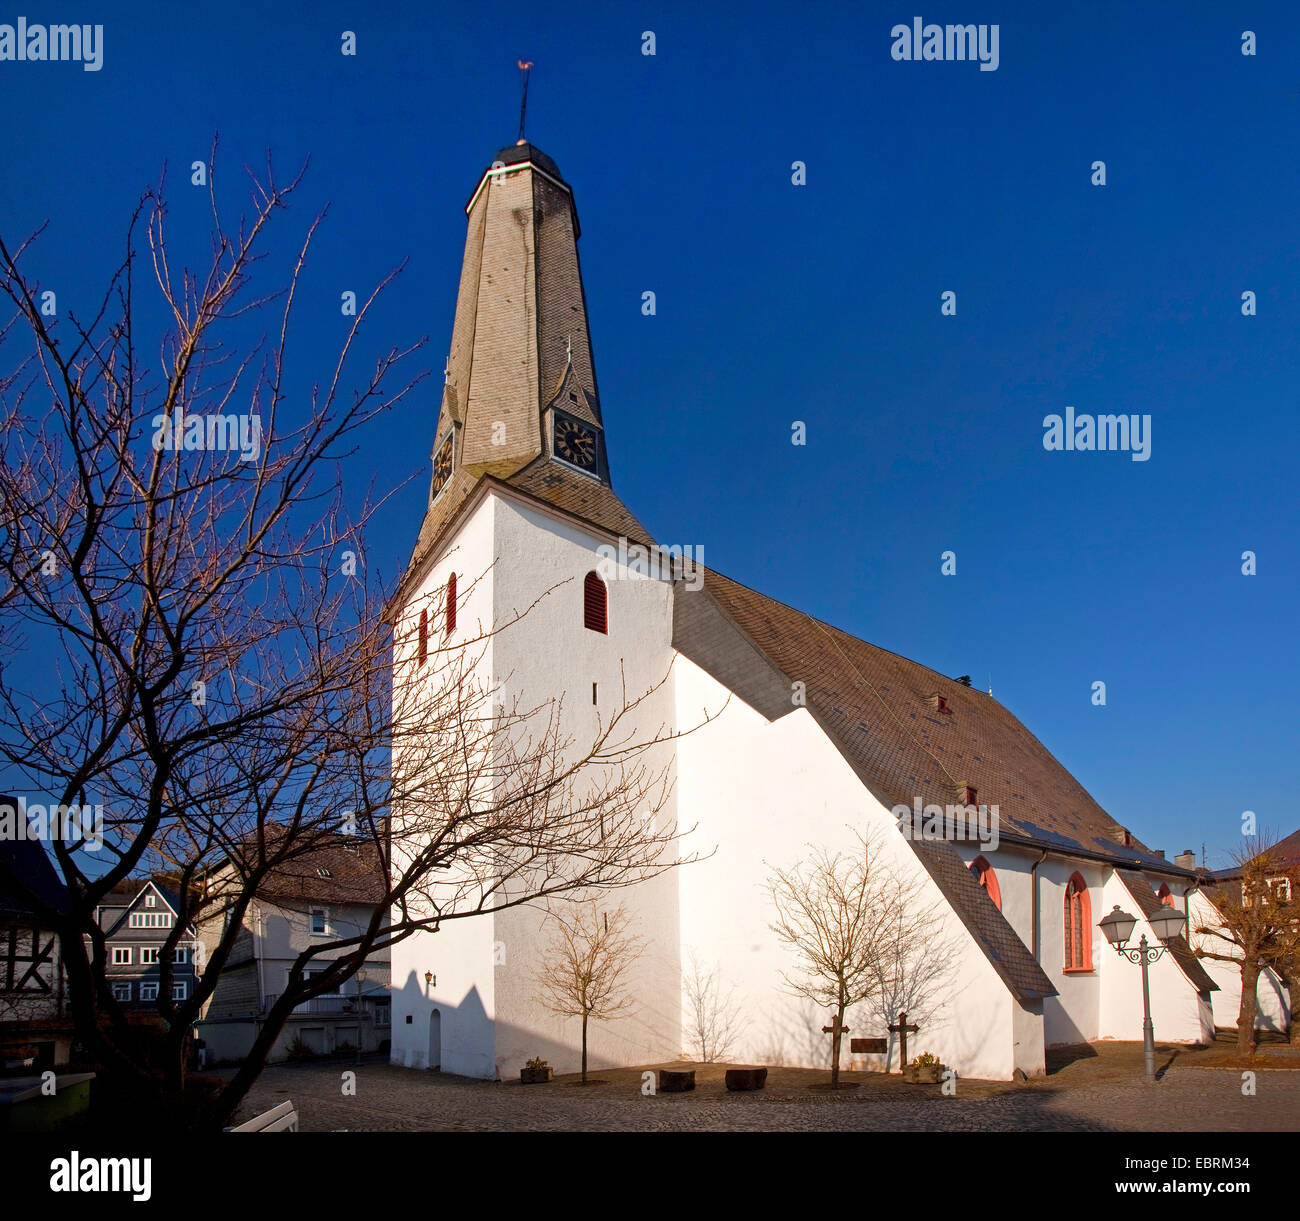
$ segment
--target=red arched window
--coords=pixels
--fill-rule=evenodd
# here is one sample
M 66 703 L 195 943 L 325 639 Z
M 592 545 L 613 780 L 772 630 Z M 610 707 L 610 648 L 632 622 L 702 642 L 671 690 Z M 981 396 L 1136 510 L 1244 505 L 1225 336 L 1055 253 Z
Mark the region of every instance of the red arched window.
M 428 609 L 421 609 L 419 618 L 418 639 L 418 665 L 423 665 L 427 659 L 428 649 Z
M 604 581 L 592 570 L 586 576 L 584 583 L 584 623 L 586 628 L 603 634 L 608 634 L 607 589 Z
M 1064 899 L 1064 968 L 1066 972 L 1092 970 L 1091 952 L 1092 944 L 1092 935 L 1090 901 L 1087 886 L 1080 874 L 1076 872 L 1071 878 L 1067 886 Z
M 1157 893 L 1157 897 L 1163 905 L 1172 907 L 1175 905 L 1173 896 L 1167 884 L 1162 884 Z
M 445 630 L 444 635 L 448 636 L 456 630 L 457 602 L 457 575 L 453 571 L 448 578 L 446 593 L 445 622 Z
M 996 906 L 1001 910 L 1001 902 L 1000 889 L 994 869 L 981 854 L 970 864 L 970 871 L 975 879 L 985 891 Z

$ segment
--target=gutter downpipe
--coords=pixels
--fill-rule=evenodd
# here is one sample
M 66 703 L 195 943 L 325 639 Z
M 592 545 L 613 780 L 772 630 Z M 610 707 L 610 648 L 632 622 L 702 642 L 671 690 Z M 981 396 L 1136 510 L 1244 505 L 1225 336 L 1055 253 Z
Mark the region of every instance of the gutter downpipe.
M 1048 855 L 1050 849 L 1044 848 L 1038 859 L 1031 868 L 1031 943 L 1032 955 L 1037 963 L 1040 959 L 1039 932 L 1039 884 L 1038 869 Z

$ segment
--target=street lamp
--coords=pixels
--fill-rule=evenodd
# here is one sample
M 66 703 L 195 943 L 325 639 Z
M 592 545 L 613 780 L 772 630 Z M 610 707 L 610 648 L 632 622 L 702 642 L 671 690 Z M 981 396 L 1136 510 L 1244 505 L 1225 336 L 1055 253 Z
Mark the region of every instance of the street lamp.
M 1154 1037 L 1150 1005 L 1148 971 L 1149 964 L 1156 962 L 1168 947 L 1167 943 L 1183 931 L 1187 918 L 1185 914 L 1170 906 L 1162 905 L 1148 917 L 1148 922 L 1161 945 L 1150 946 L 1143 932 L 1137 947 L 1128 947 L 1127 943 L 1137 923 L 1136 918 L 1123 911 L 1117 906 L 1099 924 L 1108 941 L 1118 953 L 1133 962 L 1141 964 L 1144 1017 L 1143 1029 L 1146 1078 L 1148 1083 L 1155 1083 L 1155 1060 Z

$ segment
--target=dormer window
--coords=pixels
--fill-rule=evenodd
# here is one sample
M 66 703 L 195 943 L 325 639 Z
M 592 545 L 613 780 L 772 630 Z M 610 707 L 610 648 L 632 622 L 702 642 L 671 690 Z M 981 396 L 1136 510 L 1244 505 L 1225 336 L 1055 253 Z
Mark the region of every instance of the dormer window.
M 156 896 L 152 893 L 146 893 L 144 897 L 144 906 L 147 908 L 154 908 L 156 905 Z
M 323 879 L 331 879 L 333 876 L 332 872 L 328 867 L 321 866 L 316 869 L 317 876 Z
M 978 792 L 977 788 L 968 784 L 963 787 L 963 803 L 967 806 L 976 806 L 978 803 Z
M 935 693 L 929 697 L 929 703 L 939 714 L 951 714 L 952 710 L 949 705 L 945 697 L 941 694 Z

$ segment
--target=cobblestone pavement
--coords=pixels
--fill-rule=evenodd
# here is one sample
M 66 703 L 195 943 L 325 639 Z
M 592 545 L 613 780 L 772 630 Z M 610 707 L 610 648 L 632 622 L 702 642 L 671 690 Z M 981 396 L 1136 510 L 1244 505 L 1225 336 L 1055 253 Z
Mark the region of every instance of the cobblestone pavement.
M 1133 1073 L 1124 1079 L 1055 1081 L 1050 1077 L 1019 1087 L 996 1083 L 958 1083 L 957 1097 L 943 1097 L 936 1087 L 905 1086 L 898 1078 L 862 1080 L 859 1087 L 834 1094 L 788 1083 L 770 1092 L 728 1094 L 714 1075 L 691 1094 L 642 1096 L 637 1070 L 602 1073 L 605 1083 L 584 1089 L 564 1080 L 543 1086 L 480 1082 L 371 1062 L 360 1066 L 336 1061 L 267 1068 L 238 1115 L 243 1120 L 290 1097 L 299 1109 L 301 1130 L 440 1131 L 875 1131 L 1081 1131 L 1173 1129 L 1187 1131 L 1300 1131 L 1300 1072 L 1266 1071 L 1257 1073 L 1255 1096 L 1243 1096 L 1240 1071 L 1172 1065 L 1158 1085 L 1148 1087 Z M 345 1072 L 356 1072 L 355 1096 L 344 1095 Z

